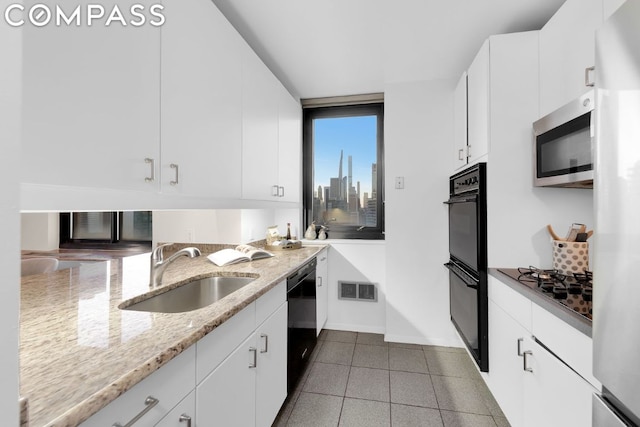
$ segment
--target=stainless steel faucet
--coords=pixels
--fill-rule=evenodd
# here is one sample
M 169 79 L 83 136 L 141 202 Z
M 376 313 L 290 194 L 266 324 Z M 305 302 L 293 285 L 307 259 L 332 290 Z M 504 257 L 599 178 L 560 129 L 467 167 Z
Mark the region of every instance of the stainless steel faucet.
M 164 272 L 168 266 L 170 264 L 176 259 L 181 256 L 186 256 L 193 258 L 201 255 L 200 250 L 194 247 L 190 247 L 179 250 L 166 260 L 163 257 L 163 248 L 171 244 L 167 244 L 156 247 L 152 252 L 150 260 L 150 286 L 153 287 L 160 286 Z

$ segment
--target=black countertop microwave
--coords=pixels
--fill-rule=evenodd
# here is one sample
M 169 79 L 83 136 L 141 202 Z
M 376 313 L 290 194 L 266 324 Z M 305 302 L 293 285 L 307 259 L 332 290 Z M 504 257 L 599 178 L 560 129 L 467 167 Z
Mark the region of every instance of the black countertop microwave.
M 592 148 L 594 111 L 595 105 L 594 91 L 592 90 L 578 98 L 533 123 L 534 139 L 533 161 L 534 185 L 540 187 L 545 186 L 583 188 L 593 188 L 593 152 Z

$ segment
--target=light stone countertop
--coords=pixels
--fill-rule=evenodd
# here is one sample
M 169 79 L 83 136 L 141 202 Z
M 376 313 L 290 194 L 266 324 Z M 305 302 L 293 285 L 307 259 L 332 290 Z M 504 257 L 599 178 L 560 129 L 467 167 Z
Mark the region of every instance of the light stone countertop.
M 312 246 L 290 251 L 276 251 L 274 257 L 219 268 L 206 259 L 207 251 L 197 258 L 180 257 L 165 270 L 162 288 L 175 287 L 193 278 L 201 278 L 221 273 L 259 277 L 248 285 L 208 307 L 188 312 L 170 314 L 118 310 L 120 302 L 149 293 L 149 253 L 90 264 L 47 274 L 23 277 L 21 288 L 20 335 L 20 396 L 28 399 L 29 425 L 33 427 L 48 426 L 76 426 L 125 392 L 284 279 L 299 266 L 322 250 L 324 246 Z

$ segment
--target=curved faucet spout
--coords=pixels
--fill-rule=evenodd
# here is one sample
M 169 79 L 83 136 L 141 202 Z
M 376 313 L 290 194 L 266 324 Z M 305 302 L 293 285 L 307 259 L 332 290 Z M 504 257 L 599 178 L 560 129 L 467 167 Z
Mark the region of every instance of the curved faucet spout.
M 162 277 L 167 267 L 176 259 L 181 256 L 187 256 L 191 258 L 197 257 L 201 255 L 201 251 L 194 247 L 190 247 L 182 249 L 173 254 L 166 260 L 164 260 L 163 253 L 163 248 L 168 245 L 162 245 L 154 249 L 151 254 L 150 263 L 150 286 L 155 287 L 160 285 L 162 281 Z

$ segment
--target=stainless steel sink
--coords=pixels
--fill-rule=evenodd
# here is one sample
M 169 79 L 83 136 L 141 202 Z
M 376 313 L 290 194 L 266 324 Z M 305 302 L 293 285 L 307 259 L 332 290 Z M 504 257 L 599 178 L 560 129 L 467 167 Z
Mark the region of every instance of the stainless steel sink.
M 240 289 L 256 279 L 253 277 L 241 277 L 216 276 L 192 281 L 163 293 L 151 297 L 136 303 L 130 304 L 126 301 L 120 304 L 119 308 L 125 310 L 167 313 L 174 313 L 185 312 L 205 307 Z

